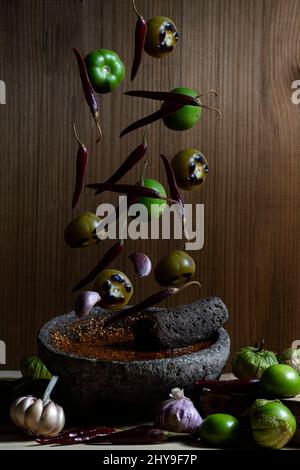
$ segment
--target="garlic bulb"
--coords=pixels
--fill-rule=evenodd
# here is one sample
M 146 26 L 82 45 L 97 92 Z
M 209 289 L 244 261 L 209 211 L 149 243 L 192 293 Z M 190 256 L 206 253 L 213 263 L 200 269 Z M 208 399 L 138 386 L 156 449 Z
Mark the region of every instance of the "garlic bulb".
M 174 388 L 170 395 L 171 399 L 163 402 L 158 412 L 155 420 L 155 424 L 158 428 L 167 430 L 168 431 L 183 433 L 192 433 L 199 427 L 202 422 L 202 419 L 200 415 L 190 399 L 184 396 L 184 391 L 178 388 Z
M 65 424 L 65 415 L 63 409 L 50 399 L 50 395 L 58 379 L 58 376 L 53 376 L 48 385 L 42 400 L 32 396 L 26 396 L 16 399 L 11 406 L 10 411 L 10 416 L 13 422 L 22 430 L 31 435 L 42 435 L 49 436 L 58 434 L 63 428 Z

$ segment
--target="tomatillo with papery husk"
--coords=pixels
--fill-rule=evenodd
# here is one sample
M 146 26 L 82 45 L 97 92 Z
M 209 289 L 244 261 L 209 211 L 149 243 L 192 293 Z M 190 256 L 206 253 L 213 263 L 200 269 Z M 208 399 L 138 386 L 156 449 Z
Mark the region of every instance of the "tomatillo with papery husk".
M 188 148 L 177 153 L 173 159 L 171 164 L 173 169 L 177 184 L 181 189 L 188 190 L 194 189 L 203 183 L 205 179 L 208 172 L 208 165 L 206 160 L 202 153 L 198 149 Z
M 255 347 L 249 346 L 241 348 L 238 352 L 234 354 L 232 361 L 232 371 L 236 377 L 240 379 L 255 378 L 260 378 L 263 372 L 269 367 L 273 365 L 278 363 L 276 356 L 272 351 L 268 351 L 263 349 L 264 342 L 261 338 L 261 342 L 259 347 Z
M 254 441 L 260 446 L 273 449 L 279 449 L 285 446 L 292 438 L 296 431 L 296 421 L 294 416 L 290 410 L 279 400 L 270 401 L 263 399 L 257 399 L 251 407 L 250 421 L 252 434 Z
M 20 364 L 20 369 L 23 377 L 26 376 L 26 377 L 30 377 L 34 379 L 49 379 L 49 381 L 52 377 L 52 374 L 50 373 L 40 357 L 36 355 L 31 355 L 33 356 L 25 356 L 22 360 Z

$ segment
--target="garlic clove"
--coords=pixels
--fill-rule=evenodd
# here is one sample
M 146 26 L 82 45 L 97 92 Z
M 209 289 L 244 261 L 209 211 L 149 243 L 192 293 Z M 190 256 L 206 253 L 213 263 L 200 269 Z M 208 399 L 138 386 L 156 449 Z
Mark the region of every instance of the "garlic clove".
M 50 435 L 55 435 L 61 432 L 65 425 L 65 415 L 63 409 L 63 408 L 58 405 L 56 405 L 58 416 L 57 424 L 56 429 L 49 434 Z
M 54 432 L 56 431 L 59 417 L 55 403 L 51 401 L 47 403 L 49 404 L 44 405 L 43 413 L 42 413 L 40 421 L 38 428 L 38 434 L 41 435 L 49 435 Z
M 140 278 L 148 276 L 151 273 L 152 265 L 150 258 L 145 254 L 140 252 L 135 252 L 131 254 L 127 257 L 132 261 L 135 271 L 136 275 Z
M 24 429 L 25 429 L 25 424 L 24 420 L 25 416 L 25 413 L 28 407 L 32 405 L 35 401 L 36 399 L 32 396 L 24 396 L 26 397 L 21 397 L 15 400 L 10 409 L 10 416 L 12 420 L 19 428 Z
M 43 403 L 42 399 L 36 399 L 36 401 L 30 406 L 29 406 L 25 412 L 24 421 L 25 427 L 28 432 L 33 435 L 38 434 L 39 423 L 43 412 Z
M 75 301 L 74 309 L 77 316 L 80 318 L 84 317 L 89 314 L 92 309 L 96 304 L 100 302 L 101 298 L 98 292 L 90 291 L 84 291 L 80 293 L 79 294 Z

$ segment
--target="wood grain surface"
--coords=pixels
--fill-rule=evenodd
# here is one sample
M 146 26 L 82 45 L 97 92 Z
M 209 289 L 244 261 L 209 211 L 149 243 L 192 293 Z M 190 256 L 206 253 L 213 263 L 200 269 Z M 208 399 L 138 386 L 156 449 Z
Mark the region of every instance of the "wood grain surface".
M 264 336 L 267 347 L 279 351 L 300 336 L 300 192 L 300 107 L 291 103 L 292 81 L 300 78 L 300 0 L 137 0 L 139 8 L 147 18 L 159 14 L 172 17 L 181 31 L 181 39 L 173 55 L 162 62 L 145 55 L 142 68 L 133 86 L 128 73 L 122 85 L 113 93 L 100 98 L 104 138 L 102 144 L 94 144 L 95 130 L 83 96 L 71 47 L 77 47 L 84 53 L 102 47 L 115 50 L 122 58 L 129 73 L 132 58 L 135 18 L 128 0 L 0 0 L 0 79 L 6 82 L 7 104 L 0 106 L 0 290 L 1 295 L 0 338 L 7 343 L 7 364 L 1 368 L 17 368 L 21 356 L 35 351 L 35 339 L 38 328 L 47 320 L 72 308 L 74 298 L 70 292 L 75 282 L 95 264 L 110 243 L 76 251 L 64 245 L 63 228 L 76 215 L 86 210 L 95 210 L 99 202 L 117 200 L 112 196 L 103 195 L 96 198 L 87 190 L 75 212 L 70 208 L 77 146 L 72 133 L 71 120 L 75 120 L 80 135 L 90 149 L 88 181 L 105 179 L 141 140 L 142 131 L 133 133 L 119 140 L 119 131 L 133 120 L 155 109 L 157 104 L 140 99 L 122 96 L 124 91 L 135 88 L 141 89 L 168 90 L 180 85 L 193 87 L 200 92 L 213 87 L 219 91 L 219 98 L 207 98 L 207 104 L 219 106 L 224 117 L 220 122 L 213 113 L 204 110 L 202 119 L 194 129 L 183 133 L 172 132 L 159 123 L 150 130 L 147 175 L 167 183 L 159 157 L 161 151 L 170 158 L 185 147 L 199 148 L 206 155 L 210 170 L 204 186 L 192 193 L 185 193 L 186 203 L 205 203 L 205 244 L 203 250 L 193 253 L 197 264 L 197 276 L 203 284 L 201 296 L 218 295 L 228 304 L 230 316 L 229 328 L 233 351 Z M 126 256 L 134 250 L 141 250 L 151 255 L 154 263 L 175 246 L 175 241 L 129 241 L 123 258 L 116 265 L 135 278 Z M 136 301 L 158 289 L 152 278 L 135 282 Z M 187 302 L 199 296 L 199 291 L 189 289 L 171 302 Z M 136 182 L 140 166 L 133 170 L 125 181 Z

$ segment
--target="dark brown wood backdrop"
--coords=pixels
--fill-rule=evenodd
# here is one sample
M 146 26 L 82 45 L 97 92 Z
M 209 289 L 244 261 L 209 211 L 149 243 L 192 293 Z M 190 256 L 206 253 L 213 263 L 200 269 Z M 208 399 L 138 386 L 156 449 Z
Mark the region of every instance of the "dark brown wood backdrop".
M 198 276 L 203 285 L 202 295 L 218 295 L 227 303 L 230 313 L 229 327 L 233 349 L 264 337 L 268 346 L 278 351 L 300 336 L 300 250 L 299 245 L 300 211 L 300 107 L 291 103 L 291 81 L 300 78 L 300 0 L 138 0 L 139 7 L 146 17 L 162 13 L 174 19 L 183 35 L 173 56 L 161 62 L 145 56 L 142 69 L 133 88 L 168 90 L 183 84 L 201 91 L 210 88 L 219 89 L 219 99 L 209 98 L 208 102 L 219 106 L 223 114 L 221 123 L 213 113 L 203 111 L 203 119 L 194 129 L 184 133 L 175 133 L 158 124 L 151 131 L 149 142 L 149 175 L 164 181 L 164 174 L 158 156 L 161 151 L 170 157 L 183 147 L 199 147 L 207 157 L 211 169 L 206 183 L 200 190 L 186 196 L 187 202 L 203 202 L 205 206 L 205 248 L 194 254 L 198 268 Z M 73 118 L 91 152 L 88 180 L 105 179 L 140 140 L 141 132 L 135 133 L 119 141 L 119 131 L 132 120 L 154 109 L 156 104 L 122 96 L 122 92 L 132 88 L 128 75 L 119 89 L 101 100 L 104 137 L 103 144 L 93 145 L 94 127 L 84 101 L 71 48 L 75 46 L 86 53 L 95 48 L 110 48 L 120 54 L 129 72 L 132 55 L 135 18 L 128 0 L 0 0 L 0 79 L 6 81 L 8 104 L 0 106 L 0 215 L 1 227 L 0 289 L 1 295 L 0 338 L 7 342 L 7 368 L 16 368 L 22 355 L 35 351 L 35 333 L 46 320 L 71 308 L 74 300 L 70 293 L 71 287 L 102 256 L 104 245 L 82 250 L 73 250 L 64 245 L 63 232 L 66 222 L 83 210 L 95 210 L 98 201 L 88 192 L 74 213 L 70 206 L 74 172 L 74 160 L 77 149 L 70 123 Z M 175 244 L 153 242 L 128 242 L 127 253 L 136 248 L 152 254 L 154 262 Z M 136 282 L 137 300 L 156 289 L 154 280 Z M 197 296 L 198 291 L 184 291 L 177 301 L 185 302 Z M 133 275 L 125 255 L 118 265 Z M 127 180 L 134 183 L 139 171 L 137 167 Z

